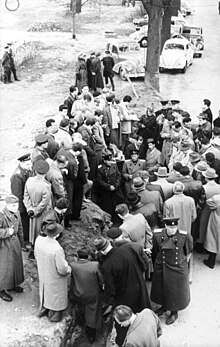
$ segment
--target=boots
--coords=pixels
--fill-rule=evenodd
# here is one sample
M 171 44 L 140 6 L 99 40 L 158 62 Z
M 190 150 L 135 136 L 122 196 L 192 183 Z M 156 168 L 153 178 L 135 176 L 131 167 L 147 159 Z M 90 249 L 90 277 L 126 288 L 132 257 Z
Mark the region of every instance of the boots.
M 209 252 L 209 256 L 208 259 L 206 259 L 203 261 L 205 265 L 212 269 L 214 269 L 215 265 L 216 255 L 216 253 Z

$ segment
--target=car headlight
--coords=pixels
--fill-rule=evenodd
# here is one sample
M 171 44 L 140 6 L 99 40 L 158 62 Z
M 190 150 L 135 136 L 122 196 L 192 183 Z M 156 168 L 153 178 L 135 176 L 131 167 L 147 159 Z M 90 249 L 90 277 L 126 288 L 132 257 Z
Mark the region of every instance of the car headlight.
M 197 46 L 197 49 L 200 50 L 203 48 L 203 45 L 199 43 Z

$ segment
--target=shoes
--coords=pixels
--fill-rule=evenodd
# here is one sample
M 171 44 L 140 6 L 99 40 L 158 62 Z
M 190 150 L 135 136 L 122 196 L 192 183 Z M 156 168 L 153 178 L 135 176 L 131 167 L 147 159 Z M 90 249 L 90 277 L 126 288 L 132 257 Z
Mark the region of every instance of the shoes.
M 8 81 L 8 83 L 14 83 L 12 81 Z
M 14 291 L 18 293 L 22 293 L 24 290 L 22 287 L 18 286 L 17 286 L 7 291 Z
M 166 324 L 168 325 L 173 324 L 178 317 L 178 313 L 177 312 L 173 313 L 175 312 L 171 312 L 170 316 L 168 316 L 168 318 L 166 320 Z
M 163 306 L 161 307 L 155 311 L 155 314 L 158 316 L 164 315 L 162 314 L 166 311 Z
M 4 290 L 0 291 L 0 298 L 5 301 L 10 302 L 13 300 L 11 296 Z
M 42 307 L 38 314 L 39 319 L 40 318 L 44 316 L 47 316 L 49 310 L 43 307 Z
M 204 253 L 204 251 L 205 251 L 202 243 L 195 243 L 194 248 L 197 253 Z
M 26 246 L 26 245 L 22 247 L 22 251 L 25 252 L 29 252 L 29 250 Z
M 20 81 L 20 79 L 15 79 L 15 81 Z
M 35 259 L 34 252 L 32 249 L 29 253 L 28 258 L 30 260 L 34 260 Z
M 203 263 L 211 269 L 214 269 L 214 266 L 210 264 L 208 260 L 206 259 L 202 261 L 204 262 Z

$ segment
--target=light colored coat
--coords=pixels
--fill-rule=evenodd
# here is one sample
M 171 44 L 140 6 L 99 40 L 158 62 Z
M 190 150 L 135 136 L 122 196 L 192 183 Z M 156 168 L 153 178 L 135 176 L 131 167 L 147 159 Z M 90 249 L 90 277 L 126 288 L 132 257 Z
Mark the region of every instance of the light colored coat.
M 129 238 L 132 242 L 136 242 L 137 243 L 143 248 L 152 248 L 152 238 L 153 234 L 151 229 L 148 223 L 145 218 L 142 214 L 139 213 L 135 215 L 128 214 L 130 215 L 126 216 L 120 228 L 125 236 L 125 237 Z
M 126 197 L 130 192 L 131 194 L 132 188 L 133 178 L 136 177 L 138 171 L 146 169 L 145 168 L 145 160 L 139 159 L 138 158 L 137 162 L 133 162 L 133 161 L 129 159 L 130 160 L 125 160 L 122 170 L 122 177 L 124 178 L 125 182 L 125 193 Z M 130 178 L 130 175 L 132 175 L 132 178 Z
M 30 219 L 29 240 L 33 245 L 35 240 L 41 229 L 41 226 L 44 216 L 48 213 L 46 212 L 52 208 L 51 195 L 51 185 L 45 180 L 41 180 L 38 176 L 34 176 L 29 178 L 28 179 L 25 186 L 24 197 L 24 204 L 27 210 L 27 212 L 31 210 L 34 212 L 34 217 Z
M 145 168 L 149 173 L 155 171 L 161 166 L 162 166 L 162 156 L 160 151 L 156 148 L 155 147 L 152 151 L 149 149 L 147 150 L 146 157 L 146 168 Z
M 220 252 L 220 194 L 218 194 L 207 200 L 206 202 L 211 211 L 210 217 L 209 218 L 206 237 L 205 241 L 204 246 L 205 249 L 210 252 L 219 254 Z
M 151 182 L 153 184 L 160 185 L 164 195 L 164 200 L 166 200 L 170 198 L 173 194 L 173 184 L 168 182 L 167 182 L 166 178 L 160 177 L 158 177 L 157 181 Z
M 66 309 L 68 304 L 67 285 L 67 276 L 71 271 L 70 267 L 65 259 L 64 251 L 60 245 L 55 239 L 47 237 L 38 236 L 35 243 L 35 255 L 37 263 L 38 272 L 39 278 L 39 287 L 40 305 L 50 310 L 59 311 Z
M 54 199 L 55 200 L 65 196 L 65 193 L 63 176 L 60 169 L 57 166 L 53 161 L 50 166 L 50 170 L 48 172 L 45 177 L 47 181 L 51 184 L 52 191 Z
M 163 213 L 165 217 L 171 217 L 180 218 L 178 222 L 178 228 L 179 228 L 188 232 L 189 233 L 191 233 L 191 226 L 192 222 L 196 219 L 197 215 L 194 199 L 191 197 L 187 196 L 182 193 L 183 194 L 175 194 L 169 199 L 164 202 L 164 213 Z

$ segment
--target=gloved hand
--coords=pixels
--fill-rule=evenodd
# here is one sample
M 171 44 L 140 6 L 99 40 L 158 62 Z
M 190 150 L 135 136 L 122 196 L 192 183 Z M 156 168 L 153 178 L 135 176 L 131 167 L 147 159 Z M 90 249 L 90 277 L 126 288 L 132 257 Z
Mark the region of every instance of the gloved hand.
M 31 218 L 35 217 L 34 216 L 34 211 L 33 210 L 29 210 L 28 212 L 28 216 Z

